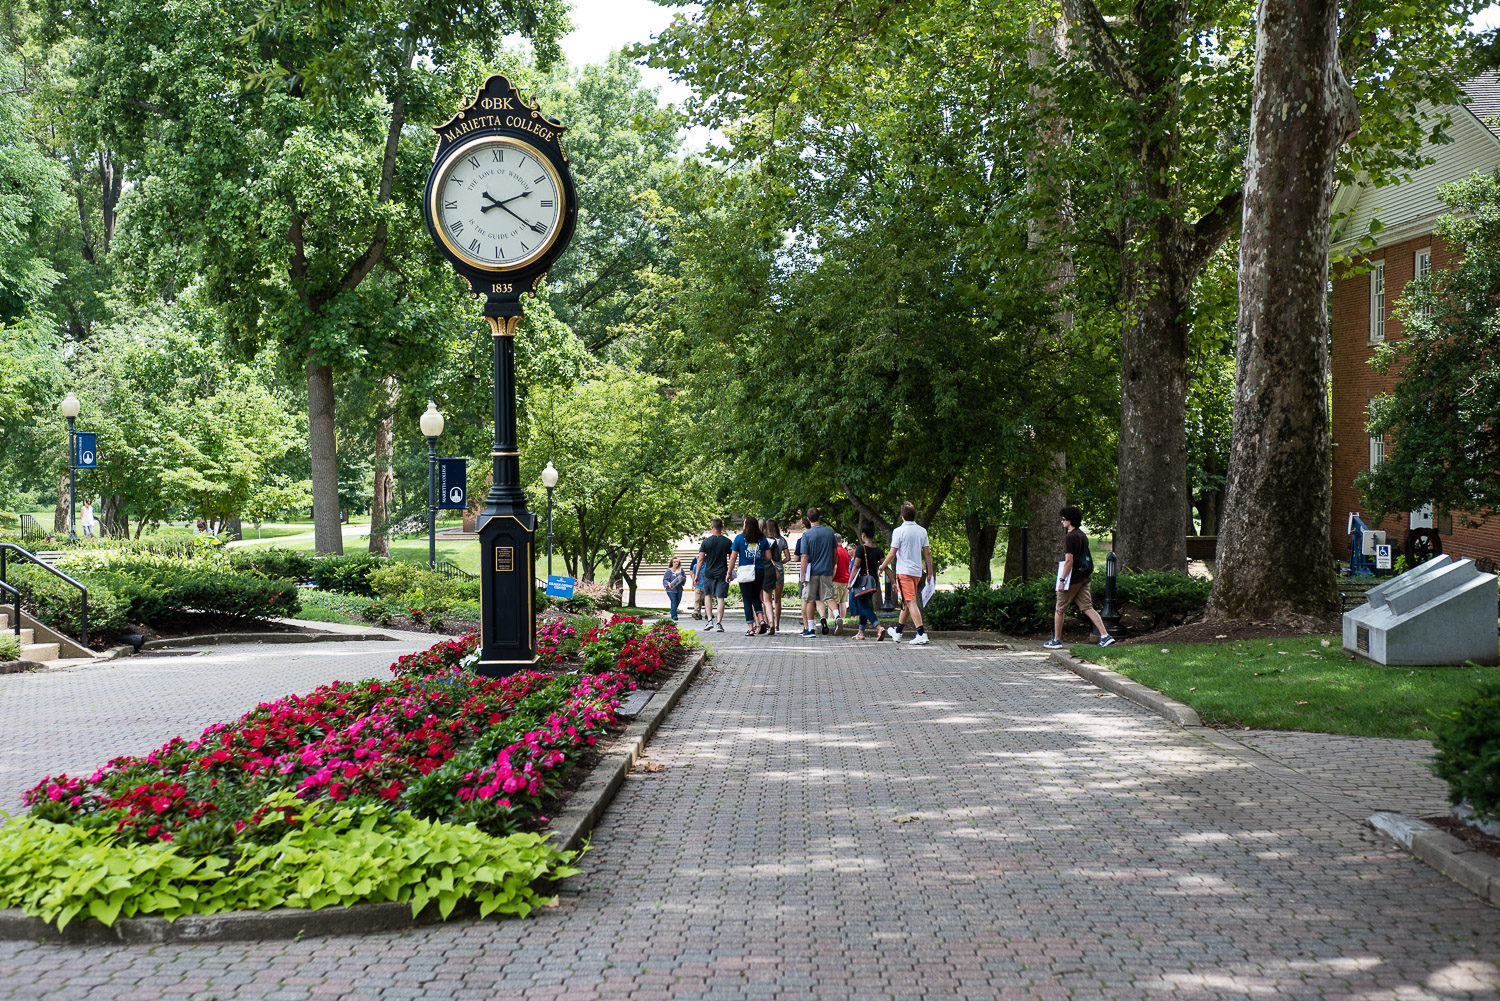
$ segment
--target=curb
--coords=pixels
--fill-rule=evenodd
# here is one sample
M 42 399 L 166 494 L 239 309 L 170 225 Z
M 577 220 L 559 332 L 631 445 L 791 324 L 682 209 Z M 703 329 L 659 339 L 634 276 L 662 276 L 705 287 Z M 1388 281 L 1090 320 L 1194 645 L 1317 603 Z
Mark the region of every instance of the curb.
M 1397 813 L 1381 812 L 1368 816 L 1366 824 L 1389 838 L 1435 870 L 1456 882 L 1487 903 L 1500 907 L 1500 860 L 1473 849 L 1457 838 L 1428 824 Z
M 1050 654 L 1052 660 L 1090 683 L 1115 693 L 1148 709 L 1181 726 L 1188 727 L 1202 727 L 1203 723 L 1196 711 L 1189 706 L 1170 698 L 1119 673 L 1094 665 L 1084 663 L 1063 652 L 1055 651 Z
M 149 640 L 143 644 L 142 651 L 204 646 L 238 644 L 287 644 L 333 642 L 376 641 L 397 641 L 395 637 L 376 632 L 346 633 L 278 633 L 268 632 L 264 633 L 228 633 Z
M 74 922 L 62 931 L 17 909 L 0 909 L 0 941 L 33 941 L 70 944 L 157 944 L 220 941 L 294 939 L 309 935 L 359 934 L 404 929 L 443 921 L 434 904 L 413 917 L 409 903 L 386 902 L 311 910 L 284 908 L 268 911 L 239 911 L 208 915 L 187 915 L 171 921 L 160 917 L 125 918 L 108 927 L 94 922 Z M 701 646 L 670 690 L 658 691 L 641 715 L 625 729 L 620 745 L 606 755 L 584 779 L 570 805 L 548 825 L 557 836 L 554 843 L 564 850 L 576 850 L 598 822 L 652 735 L 700 673 L 708 651 Z M 463 904 L 447 920 L 465 916 Z

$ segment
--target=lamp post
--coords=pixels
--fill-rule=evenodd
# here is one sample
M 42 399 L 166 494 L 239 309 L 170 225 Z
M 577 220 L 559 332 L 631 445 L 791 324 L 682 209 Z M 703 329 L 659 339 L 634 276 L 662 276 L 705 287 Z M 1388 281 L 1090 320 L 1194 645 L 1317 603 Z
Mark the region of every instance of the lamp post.
M 69 435 L 69 490 L 70 494 L 69 537 L 70 541 L 76 541 L 75 520 L 76 490 L 75 480 L 76 472 L 76 438 L 75 421 L 81 410 L 81 403 L 70 390 L 58 410 L 67 420 Z
M 427 410 L 422 414 L 419 422 L 421 431 L 428 443 L 429 461 L 429 569 L 435 569 L 435 520 L 437 507 L 435 490 L 436 452 L 436 442 L 444 427 L 444 419 L 432 400 L 429 400 Z
M 547 557 L 547 569 L 548 577 L 552 577 L 553 519 L 553 492 L 558 482 L 559 474 L 550 459 L 541 474 L 542 482 L 547 492 L 548 510 Z
M 1107 554 L 1106 561 L 1106 586 L 1104 602 L 1099 616 L 1112 636 L 1119 627 L 1121 616 L 1116 601 L 1117 555 L 1112 551 Z

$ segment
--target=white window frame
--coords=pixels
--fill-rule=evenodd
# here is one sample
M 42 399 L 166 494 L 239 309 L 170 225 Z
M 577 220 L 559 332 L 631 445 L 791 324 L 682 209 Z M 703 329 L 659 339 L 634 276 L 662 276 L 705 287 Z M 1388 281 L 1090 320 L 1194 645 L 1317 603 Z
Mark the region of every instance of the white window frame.
M 1385 260 L 1371 261 L 1370 280 L 1370 307 L 1369 344 L 1382 343 L 1385 339 L 1385 307 L 1386 293 Z
M 1430 274 L 1432 269 L 1432 250 L 1430 246 L 1414 252 L 1414 267 L 1413 274 L 1416 279 Z M 1422 306 L 1422 316 L 1432 316 L 1432 308 L 1431 304 Z
M 1385 454 L 1385 444 L 1383 435 L 1371 435 L 1369 439 L 1369 468 L 1372 472 L 1383 462 Z

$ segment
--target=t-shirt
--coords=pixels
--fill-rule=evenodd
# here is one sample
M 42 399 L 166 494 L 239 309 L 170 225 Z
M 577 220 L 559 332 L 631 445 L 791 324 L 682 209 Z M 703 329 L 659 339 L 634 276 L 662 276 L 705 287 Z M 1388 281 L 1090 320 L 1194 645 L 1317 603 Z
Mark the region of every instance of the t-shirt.
M 736 535 L 731 550 L 738 555 L 737 566 L 747 565 L 752 559 L 751 550 L 754 550 L 753 559 L 757 570 L 762 570 L 768 565 L 767 552 L 769 545 L 768 541 L 763 538 L 758 543 L 752 544 L 748 543 L 742 533 Z
M 851 559 L 847 550 L 841 546 L 837 546 L 835 554 L 835 570 L 833 575 L 835 583 L 848 583 L 850 578 L 850 569 Z
M 796 556 L 808 556 L 808 575 L 813 576 L 832 576 L 835 569 L 835 558 L 834 551 L 836 547 L 833 530 L 820 524 L 812 527 L 802 534 L 797 543 Z
M 884 558 L 884 552 L 879 546 L 861 544 L 856 550 L 854 557 L 860 564 L 858 571 L 860 575 L 877 575 L 880 565 Z
M 787 558 L 788 546 L 786 539 L 782 537 L 770 538 L 766 540 L 769 546 L 768 555 L 772 562 L 779 564 L 784 564 Z
M 891 544 L 892 550 L 896 551 L 895 568 L 898 574 L 910 576 L 922 576 L 926 573 L 922 550 L 930 546 L 927 530 L 915 521 L 905 521 L 892 532 Z
M 1091 571 L 1086 573 L 1083 563 L 1083 556 L 1087 548 L 1087 537 L 1081 529 L 1075 528 L 1069 530 L 1065 537 L 1065 545 L 1064 556 L 1073 555 L 1072 582 L 1091 577 Z
M 699 550 L 704 554 L 703 567 L 703 576 L 721 579 L 727 577 L 727 563 L 732 544 L 728 538 L 721 534 L 707 536 Z

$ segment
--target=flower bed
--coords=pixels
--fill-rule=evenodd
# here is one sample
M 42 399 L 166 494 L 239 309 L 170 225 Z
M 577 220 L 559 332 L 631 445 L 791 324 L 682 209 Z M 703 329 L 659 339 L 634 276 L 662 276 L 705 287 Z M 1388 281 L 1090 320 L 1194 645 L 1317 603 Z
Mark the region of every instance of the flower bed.
M 616 720 L 615 710 L 636 679 L 660 668 L 681 638 L 670 622 L 647 631 L 639 621 L 618 616 L 578 638 L 572 626 L 544 624 L 544 660 L 558 671 L 528 670 L 504 679 L 482 678 L 469 669 L 477 659 L 477 637 L 472 635 L 402 657 L 392 667 L 393 678 L 325 685 L 308 694 L 262 704 L 233 723 L 212 725 L 193 741 L 176 738 L 145 756 L 116 758 L 86 778 L 63 774 L 44 779 L 27 793 L 28 818 L 0 829 L 0 906 L 19 906 L 65 925 L 70 896 L 37 892 L 37 881 L 68 879 L 69 864 L 38 871 L 30 862 L 37 842 L 55 846 L 52 855 L 113 853 L 138 865 L 146 850 L 152 871 L 178 871 L 160 858 L 195 863 L 180 873 L 264 883 L 261 867 L 287 853 L 266 855 L 266 848 L 309 837 L 309 827 L 335 819 L 386 838 L 454 841 L 446 827 L 466 827 L 497 841 L 483 850 L 504 855 L 506 837 L 522 838 L 526 865 L 559 877 L 572 859 L 530 834 L 546 824 L 545 810 L 567 774 Z M 182 893 L 126 894 L 131 903 L 88 911 L 101 921 L 121 913 L 183 914 L 239 906 L 322 906 L 362 899 L 410 899 L 416 912 L 430 896 L 417 882 L 368 882 L 368 893 L 321 895 L 203 891 L 201 909 Z M 468 896 L 505 913 L 517 913 L 483 894 L 499 891 L 481 878 Z M 584 670 L 560 673 L 568 642 L 575 640 Z

